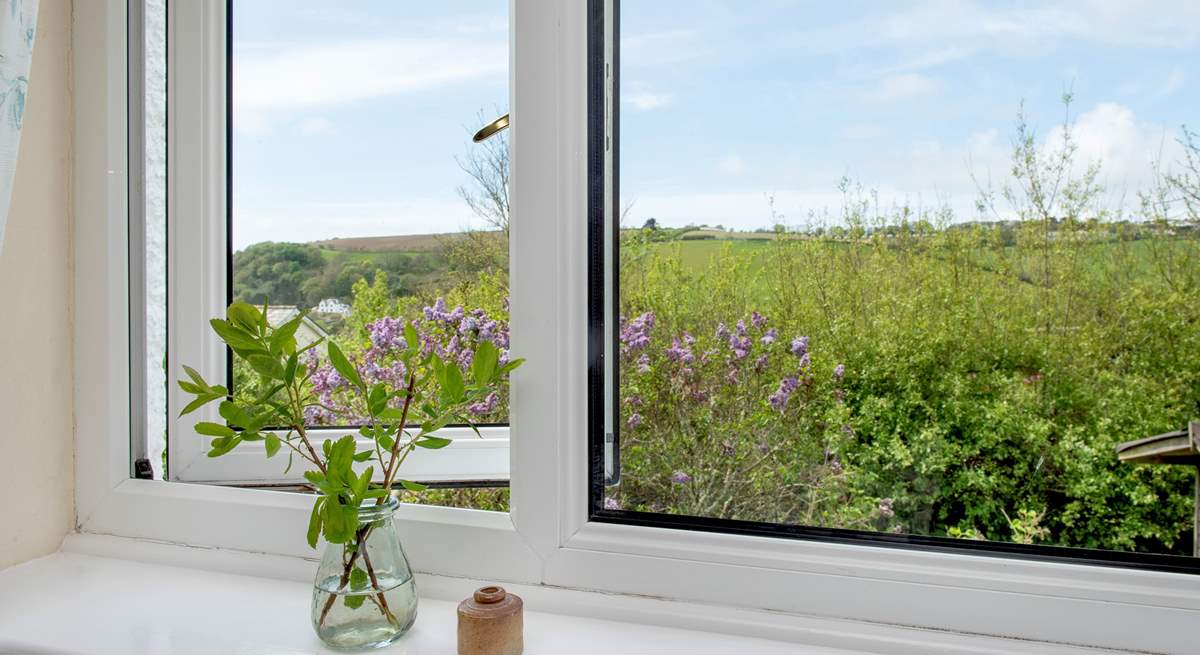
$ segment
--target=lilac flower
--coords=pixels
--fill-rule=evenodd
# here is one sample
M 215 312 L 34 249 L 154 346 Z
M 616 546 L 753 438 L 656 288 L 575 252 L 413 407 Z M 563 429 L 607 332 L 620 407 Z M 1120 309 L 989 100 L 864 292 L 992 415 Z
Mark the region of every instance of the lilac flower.
M 467 408 L 472 414 L 479 415 L 487 414 L 496 410 L 499 400 L 497 393 L 492 392 L 483 400 L 472 404 Z
M 739 382 L 739 373 L 737 368 L 731 367 L 728 371 L 725 377 L 725 381 L 727 384 L 734 385 Z
M 648 355 L 642 354 L 637 360 L 638 367 L 637 370 L 640 373 L 644 374 L 650 372 L 650 359 Z
M 620 510 L 621 506 L 619 502 L 614 498 L 606 496 L 604 500 L 604 509 L 609 510 Z
M 845 374 L 845 368 L 844 364 L 839 363 L 835 368 L 833 372 L 833 376 L 836 381 L 841 381 Z
M 802 356 L 808 352 L 809 343 L 809 339 L 806 335 L 793 339 L 789 349 L 790 353 L 798 357 Z
M 650 332 L 653 328 L 655 323 L 655 316 L 653 312 L 647 312 L 628 321 L 621 319 L 620 341 L 626 351 L 638 350 L 650 344 Z
M 746 324 L 744 320 L 739 320 L 735 327 L 735 332 L 737 336 L 745 336 L 747 333 L 747 328 Z
M 707 392 L 695 386 L 690 393 L 691 399 L 696 402 L 705 402 L 708 398 Z
M 789 376 L 784 378 L 780 383 L 776 391 L 768 397 L 769 404 L 777 411 L 783 412 L 792 394 L 799 385 L 797 378 Z
M 650 511 L 657 513 L 663 513 L 668 509 L 663 505 L 656 501 L 650 505 Z
M 831 473 L 834 475 L 841 475 L 844 471 L 843 467 L 840 462 L 837 458 L 833 458 L 828 465 Z
M 754 367 L 756 372 L 761 373 L 766 367 L 768 363 L 768 357 L 765 353 L 756 358 L 754 363 Z
M 886 518 L 889 518 L 895 515 L 893 504 L 894 505 L 893 499 L 889 497 L 880 500 L 877 508 L 880 515 Z
M 766 332 L 760 339 L 761 343 L 768 346 L 774 343 L 777 339 L 778 331 L 774 328 L 769 328 Z
M 667 360 L 679 362 L 685 364 L 691 364 L 695 358 L 690 348 L 684 345 L 684 342 L 695 342 L 693 338 L 685 332 L 683 336 L 683 341 L 679 338 L 673 339 L 673 343 L 666 351 Z
M 747 357 L 752 347 L 752 342 L 750 338 L 745 336 L 730 336 L 730 346 L 736 359 L 743 359 Z
M 730 334 L 728 329 L 724 323 L 719 323 L 716 329 L 716 335 L 717 339 L 723 341 L 727 340 Z
M 675 471 L 672 476 L 672 481 L 676 484 L 687 484 L 693 482 L 693 477 L 687 473 L 682 471 Z
M 809 353 L 805 352 L 800 356 L 799 369 L 805 369 L 809 367 L 811 363 L 811 358 Z
M 845 395 L 845 391 L 839 388 L 834 390 L 834 395 L 835 399 L 839 404 L 844 403 Z
M 641 397 L 637 395 L 633 395 L 625 398 L 624 403 L 630 406 L 639 407 L 643 405 L 643 401 Z
M 636 428 L 642 424 L 643 418 L 641 414 L 637 412 L 633 412 L 627 419 L 627 426 L 632 429 Z
M 751 318 L 752 325 L 756 328 L 760 329 L 766 325 L 768 319 L 755 310 L 756 311 L 752 311 Z

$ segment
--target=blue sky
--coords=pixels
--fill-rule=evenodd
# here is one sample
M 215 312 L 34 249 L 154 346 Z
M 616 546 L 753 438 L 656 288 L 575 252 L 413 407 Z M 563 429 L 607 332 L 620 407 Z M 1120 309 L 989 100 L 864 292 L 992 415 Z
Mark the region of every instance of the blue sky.
M 1111 204 L 1132 204 L 1132 195 L 1149 182 L 1149 161 L 1179 156 L 1173 140 L 1181 123 L 1200 126 L 1200 2 L 1129 2 L 1089 0 L 1026 2 L 841 2 L 625 0 L 622 9 L 622 193 L 632 224 L 653 216 L 664 224 L 708 223 L 748 229 L 769 225 L 768 193 L 789 224 L 805 224 L 810 214 L 839 208 L 838 180 L 845 175 L 878 192 L 883 205 L 906 203 L 927 209 L 947 204 L 963 218 L 972 218 L 977 179 L 999 181 L 1006 175 L 1014 122 L 1021 100 L 1042 143 L 1055 144 L 1064 112 L 1058 98 L 1070 87 L 1081 159 L 1102 161 Z M 451 231 L 476 224 L 454 189 L 466 181 L 453 158 L 465 154 L 480 111 L 489 117 L 507 110 L 507 3 L 481 0 L 428 3 L 237 0 L 235 7 L 235 246 L 269 240 L 309 241 L 319 238 Z

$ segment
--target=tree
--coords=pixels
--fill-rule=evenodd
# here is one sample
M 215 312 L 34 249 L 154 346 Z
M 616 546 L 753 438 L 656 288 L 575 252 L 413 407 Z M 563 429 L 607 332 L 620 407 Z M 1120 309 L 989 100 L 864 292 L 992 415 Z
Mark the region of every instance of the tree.
M 510 209 L 508 192 L 509 178 L 509 147 L 507 133 L 503 131 L 487 140 L 470 146 L 465 156 L 456 158 L 457 163 L 470 180 L 457 188 L 458 194 L 472 211 L 488 228 L 481 230 L 466 230 L 463 234 L 442 238 L 442 246 L 453 268 L 465 272 L 473 272 L 483 270 L 507 271 Z M 481 123 L 486 119 L 481 111 L 478 115 Z
M 298 305 L 304 302 L 303 288 L 306 281 L 320 275 L 325 263 L 320 251 L 315 247 L 305 244 L 265 242 L 252 245 L 234 254 L 234 295 L 236 300 L 259 305 L 266 301 L 279 305 Z
M 643 229 L 655 230 L 659 227 L 656 219 L 652 217 L 646 220 L 643 226 Z

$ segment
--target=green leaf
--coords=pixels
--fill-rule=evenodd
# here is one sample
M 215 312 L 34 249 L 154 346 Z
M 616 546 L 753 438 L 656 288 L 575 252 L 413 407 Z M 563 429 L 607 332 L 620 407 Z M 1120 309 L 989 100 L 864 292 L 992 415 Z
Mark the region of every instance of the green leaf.
M 452 443 L 452 440 L 440 437 L 428 436 L 428 435 L 415 442 L 415 445 L 428 449 L 440 449 L 445 447 Z
M 255 371 L 271 379 L 280 380 L 284 378 L 284 369 L 277 358 L 273 356 L 259 353 L 261 354 L 252 354 L 244 358 Z
M 216 334 L 227 344 L 234 349 L 249 352 L 263 352 L 262 347 L 249 332 L 226 321 L 219 319 L 211 319 L 210 325 Z
M 370 489 L 364 494 L 363 499 L 365 500 L 384 497 L 388 496 L 390 492 L 386 489 L 382 488 L 373 488 L 375 489 Z
M 390 408 L 390 407 L 383 410 L 376 415 L 384 421 L 399 421 L 403 418 L 403 410 L 399 408 Z
M 207 389 L 210 387 L 208 385 L 196 370 L 186 365 L 181 366 L 194 383 L 198 386 Z
M 371 415 L 377 416 L 386 408 L 389 397 L 385 385 L 378 383 L 372 387 L 368 396 L 368 409 Z
M 288 384 L 292 384 L 294 381 L 296 376 L 296 372 L 299 364 L 298 357 L 294 352 L 288 358 L 284 370 L 283 380 Z
M 321 511 L 325 501 L 325 497 L 318 497 L 314 503 L 307 532 L 307 540 L 311 548 L 315 548 L 322 529 L 322 515 Z
M 356 499 L 361 499 L 368 490 L 373 472 L 373 467 L 368 466 L 358 478 L 353 482 L 352 487 L 353 494 Z
M 512 360 L 499 369 L 499 375 L 504 375 L 521 366 L 525 362 L 525 358 L 520 358 Z
M 294 336 L 304 319 L 306 314 L 302 313 L 274 330 L 270 338 L 270 342 L 272 350 L 278 352 L 287 352 L 285 347 L 290 340 L 292 346 L 291 350 L 295 350 L 295 341 Z
M 230 437 L 221 437 L 214 439 L 211 443 L 211 449 L 207 454 L 208 457 L 218 457 L 228 453 L 241 443 L 242 439 L 240 436 L 234 436 Z
M 208 394 L 197 397 L 197 398 L 184 407 L 180 414 L 181 417 L 188 414 L 213 401 L 223 397 L 223 395 Z
M 461 371 L 457 365 L 449 364 L 444 367 L 444 373 L 442 379 L 442 385 L 441 396 L 443 404 L 448 405 L 456 404 L 462 401 L 465 390 L 465 386 Z
M 404 334 L 408 352 L 414 353 L 418 352 L 420 345 L 419 337 L 415 328 L 410 321 L 405 323 Z
M 478 346 L 473 357 L 471 367 L 471 375 L 473 383 L 478 386 L 485 386 L 493 380 L 496 374 L 499 355 L 499 349 L 492 343 L 488 341 L 483 341 Z
M 242 302 L 236 302 L 229 305 L 227 312 L 227 317 L 229 322 L 245 330 L 251 334 L 258 334 L 263 316 L 257 308 L 252 305 Z
M 381 448 L 386 451 L 390 451 L 395 443 L 395 438 L 391 435 L 386 434 L 378 438 L 378 442 Z
M 244 428 L 249 426 L 253 420 L 251 416 L 242 408 L 232 401 L 226 400 L 221 403 L 219 407 L 219 413 L 221 417 L 226 419 L 231 425 Z
M 427 489 L 427 485 L 422 484 L 406 480 L 399 480 L 399 483 L 406 489 L 410 491 L 417 492 L 423 491 Z
M 349 583 L 351 590 L 360 590 L 368 588 L 369 582 L 369 575 L 362 569 L 355 567 L 352 571 L 349 579 Z
M 281 448 L 281 440 L 277 435 L 269 434 L 265 438 L 264 445 L 267 457 L 270 458 L 274 456 Z
M 323 509 L 324 533 L 326 540 L 332 543 L 342 544 L 351 540 L 356 530 L 358 510 L 357 506 L 344 505 L 334 502 L 330 498 L 324 505 Z
M 343 598 L 343 602 L 346 607 L 350 609 L 358 609 L 365 603 L 367 596 L 365 595 L 345 595 Z
M 361 390 L 365 390 L 365 386 L 358 372 L 345 356 L 335 342 L 331 341 L 328 344 L 328 353 L 331 363 L 337 372 Z
M 195 425 L 195 431 L 199 434 L 207 436 L 220 437 L 233 437 L 237 433 L 231 428 L 222 424 L 210 422 L 200 422 Z
M 365 450 L 358 453 L 353 457 L 354 461 L 360 463 L 365 462 L 371 460 L 375 453 L 373 450 Z
M 202 395 L 206 393 L 206 389 L 188 381 L 181 380 L 177 382 L 181 389 L 187 393 L 195 395 Z

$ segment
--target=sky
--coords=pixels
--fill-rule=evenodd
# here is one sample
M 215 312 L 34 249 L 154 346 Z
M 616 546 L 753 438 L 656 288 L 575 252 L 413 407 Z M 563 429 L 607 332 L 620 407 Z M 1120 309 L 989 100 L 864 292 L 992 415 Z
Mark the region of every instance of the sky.
M 628 208 L 627 225 L 653 217 L 663 225 L 709 224 L 741 229 L 809 223 L 811 214 L 837 213 L 844 200 L 837 183 L 845 177 L 877 195 L 882 206 L 949 207 L 959 220 L 973 219 L 980 184 L 1002 185 L 1008 175 L 1015 123 L 1021 106 L 1042 150 L 1062 142 L 1063 91 L 1073 93 L 1070 118 L 1081 162 L 1099 162 L 1109 206 L 1135 205 L 1136 192 L 1150 184 L 1152 161 L 1170 167 L 1182 154 L 1175 140 L 1183 123 L 1200 129 L 1200 3 L 1191 0 L 1127 2 L 1115 0 L 826 2 L 771 0 L 624 0 L 621 19 L 621 205 Z M 335 237 L 445 232 L 480 226 L 455 191 L 468 180 L 455 161 L 470 153 L 470 133 L 508 108 L 508 21 L 506 0 L 459 0 L 431 3 L 236 0 L 234 4 L 234 247 L 266 240 L 302 242 Z

